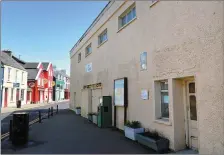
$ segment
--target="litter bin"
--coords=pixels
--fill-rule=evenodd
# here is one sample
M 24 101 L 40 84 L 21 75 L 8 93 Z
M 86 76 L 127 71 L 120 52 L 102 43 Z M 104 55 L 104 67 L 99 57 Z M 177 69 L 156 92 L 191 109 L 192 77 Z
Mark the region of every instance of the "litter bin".
M 17 103 L 17 108 L 21 108 L 21 100 L 18 100 Z
M 25 112 L 21 112 L 19 113 L 14 113 L 13 116 L 12 130 L 12 134 L 11 139 L 12 137 L 12 144 L 17 146 L 20 145 L 24 145 L 28 143 L 29 126 L 29 113 Z

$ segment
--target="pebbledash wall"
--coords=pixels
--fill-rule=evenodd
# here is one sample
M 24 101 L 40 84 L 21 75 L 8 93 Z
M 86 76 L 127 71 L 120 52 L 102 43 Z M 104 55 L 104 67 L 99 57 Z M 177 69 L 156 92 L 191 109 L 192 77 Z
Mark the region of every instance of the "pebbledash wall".
M 83 89 L 83 85 L 102 83 L 102 89 L 97 90 L 92 90 L 92 94 L 105 95 L 109 95 L 113 96 L 114 90 L 114 80 L 119 78 L 128 77 L 128 99 L 127 120 L 139 120 L 145 128 L 154 129 L 161 133 L 170 140 L 170 148 L 174 150 L 180 150 L 186 147 L 186 143 L 191 148 L 198 149 L 200 154 L 224 154 L 224 64 L 223 31 L 223 2 L 219 1 L 160 1 L 152 5 L 151 1 L 127 1 L 117 1 L 109 3 L 102 13 L 100 18 L 76 46 L 71 50 L 71 92 L 70 107 L 73 109 L 78 106 L 82 106 L 82 113 L 85 118 L 88 110 L 88 104 L 93 104 L 93 99 L 91 99 L 90 90 Z M 161 91 L 160 84 L 162 80 L 168 82 L 169 106 L 169 117 L 164 120 L 161 116 Z M 133 4 L 136 9 L 136 17 L 125 26 L 119 29 L 119 17 Z M 124 120 L 123 107 L 117 107 L 117 128 L 124 129 Z M 141 70 L 140 61 L 140 55 L 143 51 L 147 53 L 147 70 Z M 107 41 L 98 46 L 98 36 L 107 28 Z M 148 90 L 149 99 L 144 101 L 141 97 L 141 90 Z M 85 57 L 86 47 L 91 43 L 92 53 Z M 86 73 L 85 66 L 92 63 L 92 71 Z M 78 61 L 79 53 L 81 53 L 81 62 Z

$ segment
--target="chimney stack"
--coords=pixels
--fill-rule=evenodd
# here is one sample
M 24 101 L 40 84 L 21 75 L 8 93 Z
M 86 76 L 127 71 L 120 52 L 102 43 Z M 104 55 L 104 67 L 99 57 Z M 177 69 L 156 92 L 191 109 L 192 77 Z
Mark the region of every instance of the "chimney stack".
M 64 69 L 62 69 L 61 72 L 65 74 L 66 74 L 66 70 Z
M 12 51 L 8 50 L 4 50 L 1 52 L 3 52 L 7 53 L 11 58 L 12 56 Z

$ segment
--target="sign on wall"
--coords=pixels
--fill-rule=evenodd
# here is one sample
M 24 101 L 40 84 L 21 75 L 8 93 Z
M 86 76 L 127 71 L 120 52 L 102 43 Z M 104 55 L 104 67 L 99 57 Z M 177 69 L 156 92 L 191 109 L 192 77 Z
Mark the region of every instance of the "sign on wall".
M 144 52 L 140 54 L 140 66 L 141 64 L 140 68 L 141 66 L 141 70 L 146 70 L 147 68 L 147 52 Z
M 13 87 L 15 88 L 20 87 L 20 83 L 13 83 Z
M 114 80 L 114 105 L 117 106 L 123 106 L 127 107 L 128 101 L 128 92 L 127 79 L 126 77 L 124 78 Z
M 27 85 L 32 88 L 33 87 L 35 86 L 35 83 L 33 82 L 31 82 Z
M 86 72 L 91 72 L 92 70 L 92 63 L 88 63 L 90 64 L 86 64 L 85 67 Z
M 141 89 L 141 98 L 144 100 L 148 100 L 148 90 L 143 89 L 142 91 Z

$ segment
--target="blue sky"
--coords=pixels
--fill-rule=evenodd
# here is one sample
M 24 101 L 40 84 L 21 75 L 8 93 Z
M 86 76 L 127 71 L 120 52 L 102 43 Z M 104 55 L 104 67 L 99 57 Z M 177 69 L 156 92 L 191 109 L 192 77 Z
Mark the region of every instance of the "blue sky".
M 24 1 L 18 2 L 14 2 L 6 1 L 2 3 L 1 15 L 2 13 L 1 24 L 1 49 L 9 49 L 13 51 L 14 55 L 18 56 L 21 55 L 21 59 L 27 61 L 37 62 L 42 61 L 46 61 L 51 62 L 59 68 L 63 68 L 70 72 L 70 63 L 69 52 L 72 47 L 85 31 L 107 3 L 107 1 L 69 1 L 65 2 L 53 1 L 45 2 L 41 1 L 31 2 Z

